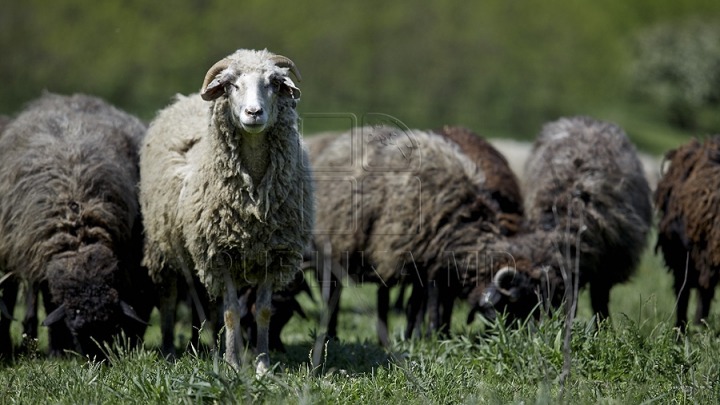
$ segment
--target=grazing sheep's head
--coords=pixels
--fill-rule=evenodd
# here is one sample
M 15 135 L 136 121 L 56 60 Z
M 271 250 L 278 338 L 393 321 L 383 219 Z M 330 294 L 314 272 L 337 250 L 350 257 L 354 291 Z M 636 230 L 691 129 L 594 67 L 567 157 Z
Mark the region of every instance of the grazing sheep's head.
M 532 315 L 537 315 L 538 303 L 544 303 L 548 296 L 547 289 L 540 285 L 538 281 L 528 275 L 529 271 L 523 271 L 510 267 L 504 267 L 496 273 L 491 284 L 482 291 L 481 296 L 476 299 L 477 303 L 471 310 L 468 323 L 472 322 L 475 313 L 478 312 L 488 319 L 495 319 L 497 313 L 507 313 L 506 321 L 510 323 L 516 320 L 523 320 Z M 552 306 L 558 306 L 557 298 L 562 296 L 560 291 L 554 291 Z
M 484 289 L 477 305 L 473 312 L 480 312 L 485 318 L 493 320 L 496 318 L 496 312 L 507 312 L 510 319 L 519 312 L 525 312 L 523 307 L 523 311 L 519 311 L 521 306 L 528 304 L 527 294 L 532 292 L 532 288 L 529 284 L 526 276 L 515 269 L 510 267 L 504 267 L 497 272 L 489 286 Z M 537 301 L 530 303 L 528 314 Z M 530 291 L 526 291 L 529 287 Z
M 295 64 L 289 59 L 283 56 L 275 55 L 267 51 L 238 50 L 237 52 L 218 62 L 210 68 L 206 75 L 201 91 L 202 98 L 207 101 L 211 101 L 223 96 L 228 97 L 232 112 L 231 117 L 234 125 L 248 133 L 261 133 L 273 125 L 277 116 L 277 102 L 278 97 L 298 100 L 301 94 L 299 90 L 288 76 L 289 71 L 293 73 L 299 82 L 301 76 Z
M 102 355 L 96 342 L 107 342 L 120 332 L 120 324 L 128 317 L 144 323 L 130 306 L 122 300 L 115 288 L 118 262 L 113 251 L 100 243 L 81 246 L 78 250 L 64 252 L 57 255 L 49 262 L 47 270 L 49 287 L 53 302 L 59 306 L 43 320 L 43 326 L 49 326 L 63 319 L 73 336 L 78 352 L 87 355 Z

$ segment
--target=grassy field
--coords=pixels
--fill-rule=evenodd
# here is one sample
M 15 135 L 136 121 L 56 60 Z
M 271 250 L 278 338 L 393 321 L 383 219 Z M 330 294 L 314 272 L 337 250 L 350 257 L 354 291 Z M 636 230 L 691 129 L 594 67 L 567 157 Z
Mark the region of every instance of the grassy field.
M 198 354 L 186 342 L 190 332 L 186 317 L 178 323 L 178 344 L 186 353 L 175 363 L 166 362 L 158 353 L 159 333 L 156 325 L 147 331 L 145 347 L 129 350 L 117 344 L 107 362 L 89 362 L 75 355 L 66 360 L 47 360 L 42 355 L 46 340 L 42 335 L 37 350 L 24 355 L 13 365 L 0 367 L 0 403 L 144 403 L 148 404 L 185 403 L 444 403 L 518 404 L 569 403 L 720 403 L 720 308 L 716 305 L 707 326 L 695 327 L 685 336 L 672 328 L 674 300 L 670 276 L 665 272 L 661 259 L 648 250 L 636 275 L 629 284 L 614 288 L 611 298 L 612 321 L 597 327 L 592 318 L 587 293 L 582 293 L 578 317 L 572 332 L 572 370 L 564 394 L 559 393 L 563 359 L 563 322 L 559 315 L 518 329 L 485 324 L 480 318 L 468 325 L 464 324 L 468 309 L 463 303 L 455 315 L 452 339 L 402 340 L 403 317 L 396 313 L 390 320 L 394 341 L 388 351 L 376 344 L 374 285 L 345 289 L 339 327 L 340 341 L 330 341 L 323 349 L 324 364 L 314 369 L 310 359 L 318 328 L 319 306 L 304 295 L 300 300 L 310 319 L 294 318 L 282 333 L 288 353 L 273 353 L 274 373 L 258 379 L 250 366 L 234 373 L 216 354 Z M 20 339 L 19 328 L 14 328 L 15 338 Z

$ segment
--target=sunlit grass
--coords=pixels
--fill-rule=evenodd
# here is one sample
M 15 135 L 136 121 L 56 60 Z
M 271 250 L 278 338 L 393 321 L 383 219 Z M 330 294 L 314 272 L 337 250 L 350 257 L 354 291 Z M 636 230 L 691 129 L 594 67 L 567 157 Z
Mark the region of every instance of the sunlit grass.
M 43 329 L 37 355 L 23 354 L 14 365 L 0 367 L 0 404 L 9 403 L 282 403 L 521 403 L 528 404 L 561 403 L 559 384 L 563 355 L 562 347 L 563 321 L 560 315 L 518 329 L 488 324 L 479 318 L 469 325 L 464 324 L 469 308 L 460 302 L 453 318 L 453 336 L 450 340 L 430 339 L 405 341 L 402 337 L 405 323 L 402 314 L 390 313 L 391 347 L 385 350 L 377 344 L 375 306 L 377 286 L 365 285 L 344 289 L 339 322 L 339 340 L 330 340 L 323 348 L 324 363 L 314 370 L 310 359 L 318 331 L 319 293 L 314 288 L 314 300 L 303 294 L 298 297 L 309 319 L 293 318 L 282 333 L 288 352 L 273 354 L 274 374 L 258 379 L 249 365 L 236 373 L 215 353 L 198 353 L 186 342 L 190 334 L 189 313 L 182 312 L 176 330 L 182 336 L 175 341 L 185 354 L 174 364 L 163 360 L 159 352 L 158 319 L 154 316 L 143 347 L 132 349 L 117 344 L 108 361 L 98 365 L 72 354 L 67 360 L 50 360 L 43 358 Z M 687 336 L 673 328 L 675 298 L 671 287 L 673 278 L 666 272 L 661 258 L 648 247 L 636 275 L 627 284 L 615 287 L 611 295 L 611 322 L 598 327 L 593 321 L 587 291 L 583 292 L 573 333 L 572 372 L 564 399 L 570 403 L 720 403 L 720 308 L 715 304 L 707 326 L 694 327 Z M 398 292 L 392 291 L 391 303 Z

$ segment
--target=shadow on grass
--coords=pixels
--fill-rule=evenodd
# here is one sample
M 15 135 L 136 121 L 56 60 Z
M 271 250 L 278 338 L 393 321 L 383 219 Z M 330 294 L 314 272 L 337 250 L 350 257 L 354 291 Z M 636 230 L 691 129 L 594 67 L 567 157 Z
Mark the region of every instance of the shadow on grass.
M 349 374 L 371 373 L 379 367 L 388 367 L 391 361 L 392 356 L 387 350 L 376 343 L 367 341 L 361 342 L 347 342 L 331 339 L 323 347 L 322 363 L 317 370 L 320 374 L 332 373 L 343 370 Z M 273 362 L 278 362 L 290 369 L 296 369 L 300 367 L 312 367 L 312 358 L 313 342 L 286 345 L 286 353 L 274 352 L 270 356 Z

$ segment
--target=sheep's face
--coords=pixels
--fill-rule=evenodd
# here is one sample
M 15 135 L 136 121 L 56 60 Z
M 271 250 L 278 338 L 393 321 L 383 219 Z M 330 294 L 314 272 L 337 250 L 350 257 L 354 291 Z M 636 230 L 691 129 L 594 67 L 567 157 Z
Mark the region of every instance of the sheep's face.
M 544 273 L 544 269 L 534 268 L 526 262 L 519 262 L 520 266 L 518 270 L 511 269 L 498 271 L 492 282 L 484 289 L 475 306 L 471 311 L 471 315 L 478 312 L 488 319 L 495 319 L 498 313 L 506 313 L 506 320 L 508 324 L 516 320 L 524 320 L 530 316 L 538 316 L 541 310 L 545 309 L 548 304 L 554 308 L 558 307 L 562 301 L 563 291 L 557 286 L 544 284 L 527 274 L 535 274 Z M 468 322 L 473 321 L 469 317 Z
M 228 97 L 232 112 L 231 118 L 235 126 L 250 134 L 254 134 L 263 132 L 274 125 L 278 112 L 277 102 L 278 98 L 284 98 L 299 99 L 300 91 L 286 74 L 285 69 L 271 65 L 267 68 L 238 71 L 232 67 L 226 69 L 217 75 L 213 81 L 209 83 L 202 95 L 204 99 L 211 100 L 224 95 Z
M 538 298 L 534 286 L 526 275 L 518 272 L 506 273 L 504 277 L 496 277 L 490 285 L 484 289 L 477 305 L 472 311 L 481 313 L 485 318 L 493 320 L 496 318 L 496 313 L 507 313 L 507 321 L 510 322 L 516 319 L 524 319 L 530 315 L 538 302 Z
M 230 100 L 232 110 L 232 118 L 236 127 L 241 127 L 244 131 L 252 134 L 263 132 L 268 127 L 273 126 L 277 113 L 276 100 L 281 89 L 284 84 L 281 77 L 270 72 L 251 72 L 249 73 L 242 73 L 233 80 L 229 81 L 225 91 Z
M 127 305 L 119 297 L 118 291 L 114 288 L 118 262 L 112 250 L 100 243 L 82 246 L 77 250 L 60 253 L 51 260 L 47 268 L 48 282 L 53 302 L 60 306 L 48 316 L 42 325 L 48 326 L 62 319 L 73 336 L 78 352 L 91 355 L 100 354 L 99 349 L 92 339 L 101 342 L 108 341 L 120 331 L 120 323 L 124 321 L 123 314 Z

